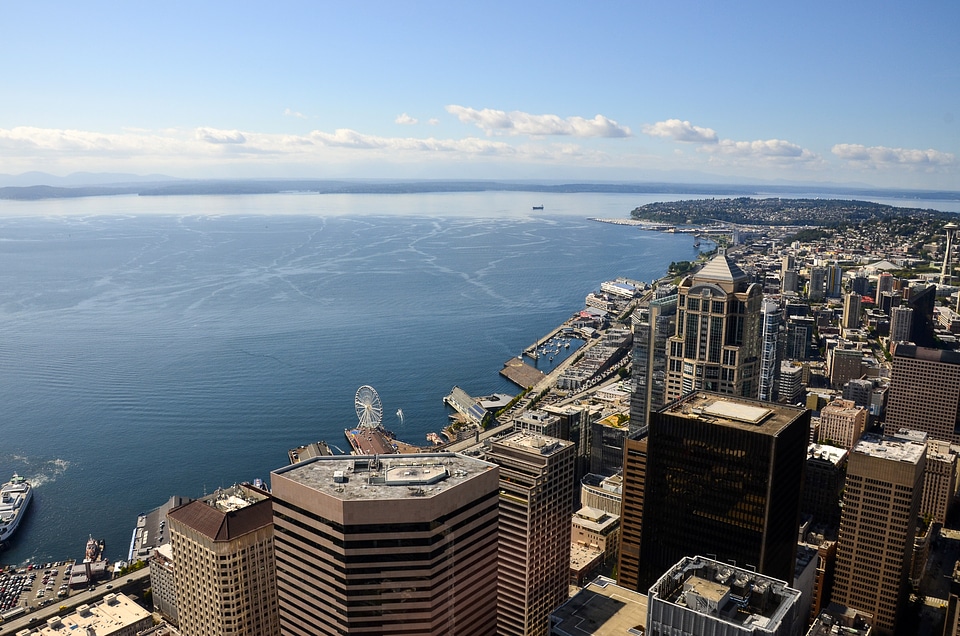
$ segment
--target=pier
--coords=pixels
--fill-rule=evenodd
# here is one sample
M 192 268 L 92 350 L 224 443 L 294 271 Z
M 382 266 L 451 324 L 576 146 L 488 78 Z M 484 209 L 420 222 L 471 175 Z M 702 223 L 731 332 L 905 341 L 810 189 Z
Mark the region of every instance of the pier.
M 450 394 L 443 398 L 444 403 L 450 406 L 471 423 L 477 425 L 483 426 L 489 418 L 488 412 L 480 405 L 479 401 L 468 394 L 458 386 L 454 386 Z

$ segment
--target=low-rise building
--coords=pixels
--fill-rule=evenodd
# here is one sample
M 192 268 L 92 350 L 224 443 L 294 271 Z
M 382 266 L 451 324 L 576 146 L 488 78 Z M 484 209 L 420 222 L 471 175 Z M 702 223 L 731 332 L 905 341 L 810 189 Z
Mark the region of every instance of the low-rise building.
M 785 582 L 728 564 L 698 556 L 684 558 L 653 584 L 648 593 L 647 633 L 651 636 L 671 636 L 681 629 L 683 633 L 723 636 L 772 635 L 783 636 L 795 634 L 804 618 L 799 615 L 800 592 L 788 586 Z
M 581 504 L 599 510 L 619 516 L 621 508 L 621 502 L 623 479 L 621 473 L 607 477 L 589 472 L 581 481 Z
M 592 636 L 621 636 L 625 634 L 644 634 L 647 615 L 647 595 L 619 586 L 611 578 L 599 577 L 550 614 L 551 636 L 585 636 L 585 625 Z
M 79 605 L 74 612 L 61 616 L 55 616 L 48 619 L 44 625 L 33 629 L 18 631 L 18 636 L 34 635 L 49 636 L 58 636 L 64 634 L 74 634 L 86 636 L 133 636 L 153 625 L 152 614 L 123 594 L 110 593 L 97 603 Z

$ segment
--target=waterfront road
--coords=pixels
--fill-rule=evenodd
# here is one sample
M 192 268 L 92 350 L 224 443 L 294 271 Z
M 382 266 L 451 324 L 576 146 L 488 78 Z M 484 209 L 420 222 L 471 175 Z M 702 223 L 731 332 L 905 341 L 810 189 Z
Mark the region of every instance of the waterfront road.
M 44 623 L 51 617 L 70 613 L 79 605 L 94 603 L 109 593 L 122 593 L 139 597 L 143 588 L 149 584 L 149 567 L 145 567 L 127 575 L 97 584 L 91 589 L 85 589 L 81 591 L 72 591 L 68 597 L 56 600 L 52 604 L 14 619 L 0 623 L 0 634 L 14 634 L 25 628 L 32 628 Z

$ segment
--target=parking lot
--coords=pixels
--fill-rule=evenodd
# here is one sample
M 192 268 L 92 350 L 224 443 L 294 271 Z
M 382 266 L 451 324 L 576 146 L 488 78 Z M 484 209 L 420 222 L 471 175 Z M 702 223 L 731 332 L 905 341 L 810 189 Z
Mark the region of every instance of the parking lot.
M 4 570 L 0 576 L 0 615 L 22 606 L 29 610 L 50 605 L 70 595 L 68 584 L 74 561 L 45 563 L 45 564 L 33 564 L 15 569 L 11 567 Z

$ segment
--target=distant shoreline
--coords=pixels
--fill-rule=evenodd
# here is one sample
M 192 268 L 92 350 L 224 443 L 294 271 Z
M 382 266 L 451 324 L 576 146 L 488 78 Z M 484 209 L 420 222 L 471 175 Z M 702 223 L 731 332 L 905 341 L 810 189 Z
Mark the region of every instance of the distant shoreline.
M 37 185 L 0 187 L 0 199 L 25 201 L 48 199 L 127 195 L 154 196 L 272 194 L 295 192 L 325 194 L 400 194 L 500 192 L 624 194 L 713 195 L 724 197 L 775 197 L 779 195 L 798 197 L 814 192 L 833 198 L 866 197 L 911 200 L 937 200 L 960 201 L 960 191 L 932 191 L 826 186 L 683 184 L 660 182 L 636 183 L 576 182 L 553 184 L 529 182 L 481 181 L 358 181 L 336 180 L 250 180 L 157 181 L 134 183 L 70 186 Z

